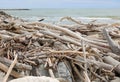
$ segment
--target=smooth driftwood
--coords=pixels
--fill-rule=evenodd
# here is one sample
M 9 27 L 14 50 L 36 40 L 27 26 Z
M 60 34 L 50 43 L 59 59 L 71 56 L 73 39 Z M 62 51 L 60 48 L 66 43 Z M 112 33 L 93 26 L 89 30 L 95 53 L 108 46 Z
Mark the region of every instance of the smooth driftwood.
M 105 37 L 108 42 L 109 46 L 110 44 L 110 48 L 111 48 L 113 53 L 120 55 L 120 46 L 116 44 L 115 43 L 111 38 L 107 29 L 104 28 L 103 31 Z
M 12 75 L 12 76 L 17 78 L 25 76 L 15 71 L 12 71 L 10 75 Z M 5 65 L 1 63 L 0 64 L 0 69 L 5 72 L 7 72 L 9 68 Z
M 111 58 L 118 59 L 119 61 L 120 57 L 120 56 L 115 54 L 116 53 L 108 52 L 107 55 L 113 57 Z
M 117 38 L 120 38 L 120 34 L 114 33 L 116 32 L 110 32 L 110 35 Z
M 107 56 L 103 57 L 104 62 L 108 63 L 109 64 L 114 66 L 113 69 L 114 71 L 120 75 L 120 62 L 116 60 L 110 56 Z
M 17 62 L 14 68 L 22 69 L 27 70 L 32 70 L 32 66 L 20 63 Z M 0 57 L 0 62 L 4 63 L 5 65 L 10 66 L 10 65 L 12 62 L 13 61 L 6 58 Z
M 100 68 L 102 68 L 106 70 L 110 70 L 114 67 L 111 65 L 106 63 L 93 60 L 87 59 L 87 62 L 93 64 L 94 64 Z
M 113 69 L 113 65 L 108 64 L 103 62 L 98 61 L 89 59 L 86 59 L 86 62 L 89 64 L 93 64 L 99 67 L 100 68 L 102 68 L 106 70 L 110 70 Z M 83 58 L 79 56 L 77 56 L 76 59 L 83 61 L 84 61 L 84 58 Z
M 66 19 L 70 21 L 74 22 L 80 25 L 82 25 L 81 21 L 77 21 L 74 19 L 70 17 L 64 17 L 59 20 L 62 21 L 65 19 Z

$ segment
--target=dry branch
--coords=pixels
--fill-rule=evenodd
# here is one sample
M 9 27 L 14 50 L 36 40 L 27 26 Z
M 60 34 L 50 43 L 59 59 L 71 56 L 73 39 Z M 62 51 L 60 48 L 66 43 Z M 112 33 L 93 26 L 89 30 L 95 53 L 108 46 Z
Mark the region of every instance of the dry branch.
M 15 71 L 12 71 L 10 75 L 12 75 L 12 76 L 17 78 L 25 76 Z M 5 65 L 1 63 L 0 64 L 0 69 L 5 72 L 7 72 L 9 68 Z
M 15 68 L 21 69 L 24 70 L 31 70 L 32 68 L 32 66 L 21 63 L 18 63 L 18 61 L 14 67 Z M 0 57 L 0 62 L 6 64 L 7 66 L 11 66 L 10 65 L 13 61 L 6 58 Z
M 18 55 L 13 54 L 15 55 L 15 59 L 14 60 L 10 66 L 8 70 L 6 75 L 5 76 L 3 80 L 3 82 L 6 82 L 11 72 L 17 61 Z M 15 53 L 15 52 L 14 51 L 14 53 Z

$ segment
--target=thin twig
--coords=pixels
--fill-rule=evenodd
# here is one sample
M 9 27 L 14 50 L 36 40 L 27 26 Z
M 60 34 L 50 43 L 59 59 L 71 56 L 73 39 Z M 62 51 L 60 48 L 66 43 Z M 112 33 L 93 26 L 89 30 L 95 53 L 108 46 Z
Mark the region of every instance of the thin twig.
M 83 52 L 77 51 L 65 50 L 67 51 L 61 51 L 49 50 L 52 54 L 61 54 L 59 53 L 64 54 L 70 55 L 73 54 L 80 54 L 78 55 L 83 56 L 83 54 Z M 88 54 L 88 52 L 85 52 L 84 54 Z

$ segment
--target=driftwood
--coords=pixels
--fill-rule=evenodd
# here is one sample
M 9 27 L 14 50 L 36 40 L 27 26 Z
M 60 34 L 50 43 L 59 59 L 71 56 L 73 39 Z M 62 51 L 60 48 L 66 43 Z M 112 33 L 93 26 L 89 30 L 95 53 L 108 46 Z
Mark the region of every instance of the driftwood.
M 108 29 L 104 29 L 103 31 L 108 42 L 113 52 L 114 53 L 120 55 L 120 46 L 114 43 L 114 42 L 111 38 L 107 30 Z
M 20 63 L 17 62 L 15 66 L 13 67 L 15 68 L 28 70 L 32 70 L 32 66 Z M 0 58 L 0 62 L 6 64 L 7 66 L 11 66 L 9 65 L 13 62 L 11 60 L 1 57 Z
M 116 27 L 111 27 L 114 25 L 106 24 L 108 23 L 102 24 L 96 23 L 96 20 L 91 21 L 88 23 L 82 23 L 82 21 L 74 19 L 71 17 L 64 17 L 60 20 L 68 19 L 66 20 L 71 21 L 75 23 L 74 25 L 68 25 L 70 24 L 65 25 L 61 24 L 60 25 L 41 22 L 25 22 L 25 21 L 18 18 L 10 17 L 6 16 L 5 18 L 4 15 L 6 14 L 0 14 L 0 71 L 7 73 L 5 78 L 4 81 L 6 81 L 9 77 L 9 75 L 15 77 L 13 78 L 18 78 L 18 80 L 21 82 L 21 80 L 26 80 L 26 77 L 21 79 L 19 79 L 20 76 L 21 77 L 28 76 L 27 80 L 26 82 L 30 81 L 33 82 L 29 76 L 34 77 L 32 76 L 36 76 L 36 80 L 42 76 L 48 76 L 43 78 L 45 79 L 46 81 L 48 77 L 53 79 L 53 78 L 60 82 L 93 82 L 108 82 L 113 81 L 115 76 L 115 78 L 119 78 L 120 74 L 120 59 L 119 36 L 120 30 Z M 17 56 L 16 62 L 12 63 L 14 61 L 15 57 L 14 52 L 16 52 Z M 13 80 L 9 82 L 16 82 L 16 80 Z M 55 78 L 59 78 L 59 80 L 58 80 Z M 118 44 L 115 43 L 118 42 Z
M 104 59 L 103 59 L 105 62 L 114 66 L 113 70 L 117 72 L 119 75 L 120 73 L 120 62 L 116 60 L 110 56 L 106 56 L 108 57 L 104 57 Z
M 11 75 L 17 78 L 21 77 L 25 76 L 17 72 L 13 71 L 12 71 L 10 75 Z M 0 69 L 5 72 L 9 71 L 8 70 L 8 67 L 1 63 L 0 64 Z
M 7 72 L 7 74 L 5 76 L 3 80 L 3 82 L 7 82 L 7 80 L 14 66 L 14 67 L 17 61 L 18 56 L 16 55 L 15 58 L 13 62 L 10 66 Z M 14 52 L 15 53 L 15 52 Z M 15 55 L 15 54 L 14 55 Z

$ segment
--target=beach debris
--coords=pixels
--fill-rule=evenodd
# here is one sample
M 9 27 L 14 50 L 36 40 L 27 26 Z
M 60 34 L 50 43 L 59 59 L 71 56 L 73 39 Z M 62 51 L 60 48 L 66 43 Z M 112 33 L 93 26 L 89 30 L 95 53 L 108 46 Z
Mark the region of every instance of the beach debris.
M 37 21 L 39 21 L 40 22 L 46 20 L 43 18 Z
M 120 55 L 120 47 L 117 43 L 116 45 L 115 43 L 111 38 L 107 29 L 106 28 L 104 29 L 103 30 L 105 37 L 107 40 L 113 52 L 114 53 Z
M 60 20 L 68 19 L 67 20 L 76 23 L 73 25 L 66 24 L 61 25 L 46 23 L 44 21 L 40 22 L 31 22 L 25 21 L 21 19 L 12 17 L 5 17 L 5 12 L 4 14 L 0 14 L 0 72 L 4 74 L 0 76 L 3 77 L 4 82 L 8 82 L 6 81 L 13 82 L 23 82 L 21 81 L 28 82 L 32 82 L 36 80 L 40 82 L 44 80 L 43 82 L 98 82 L 111 82 L 117 80 L 120 76 L 120 35 L 120 31 L 118 27 L 114 27 L 113 24 L 102 24 L 96 23 L 96 19 L 88 23 L 83 23 L 82 21 L 75 19 L 71 17 L 64 17 Z M 60 21 L 63 22 L 65 21 Z

